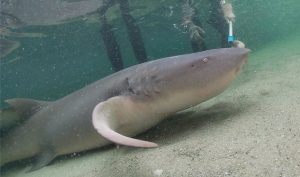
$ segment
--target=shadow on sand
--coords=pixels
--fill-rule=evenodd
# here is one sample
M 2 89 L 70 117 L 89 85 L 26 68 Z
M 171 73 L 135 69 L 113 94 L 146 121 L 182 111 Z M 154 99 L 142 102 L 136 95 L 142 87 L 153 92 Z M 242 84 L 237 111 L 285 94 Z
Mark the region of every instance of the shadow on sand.
M 147 131 L 136 138 L 140 139 L 157 142 L 161 147 L 169 145 L 174 143 L 174 142 L 182 140 L 182 136 L 186 136 L 193 133 L 193 128 L 194 130 L 210 128 L 209 125 L 213 124 L 214 125 L 222 124 L 226 120 L 228 120 L 243 112 L 245 105 L 243 105 L 243 109 L 239 103 L 227 102 L 219 102 L 207 108 L 200 108 L 196 111 L 190 110 L 183 111 L 176 114 L 170 117 L 148 131 Z M 55 159 L 50 165 L 59 162 L 67 160 L 71 160 L 74 158 L 79 158 L 86 155 L 91 155 L 95 153 L 99 153 L 107 151 L 113 150 L 114 145 L 109 145 L 101 148 L 84 152 L 61 156 Z M 10 171 L 21 170 L 27 171 L 30 168 L 23 168 L 30 166 L 34 162 L 34 158 L 29 159 L 11 163 L 1 167 L 0 174 L 1 176 Z M 137 148 L 126 147 L 122 147 L 122 153 L 131 153 L 136 152 Z M 251 103 L 247 103 L 249 107 Z

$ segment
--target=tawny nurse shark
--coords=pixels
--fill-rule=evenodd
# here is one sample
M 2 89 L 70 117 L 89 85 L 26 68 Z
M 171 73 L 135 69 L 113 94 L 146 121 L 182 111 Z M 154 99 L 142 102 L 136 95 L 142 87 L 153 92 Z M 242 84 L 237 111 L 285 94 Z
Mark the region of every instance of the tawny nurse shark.
M 203 102 L 223 92 L 230 83 L 236 76 L 247 59 L 249 49 L 237 48 L 222 48 L 196 53 L 165 58 L 133 66 L 108 76 L 54 102 L 48 102 L 17 98 L 6 101 L 21 115 L 30 117 L 24 123 L 9 131 L 7 135 L 1 138 L 1 164 L 36 156 L 37 161 L 31 170 L 38 169 L 46 165 L 57 156 L 96 148 L 113 143 L 129 146 L 149 148 L 158 146 L 156 143 L 130 138 L 152 127 L 170 115 Z

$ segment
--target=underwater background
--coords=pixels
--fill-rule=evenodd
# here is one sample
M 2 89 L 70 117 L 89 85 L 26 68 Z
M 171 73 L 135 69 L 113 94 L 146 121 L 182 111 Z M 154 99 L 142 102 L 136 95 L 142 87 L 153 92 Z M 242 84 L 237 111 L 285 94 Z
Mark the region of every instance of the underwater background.
M 47 37 L 37 38 L 17 38 L 21 42 L 21 46 L 11 54 L 1 60 L 1 70 L 0 74 L 1 88 L 1 107 L 4 106 L 3 100 L 16 97 L 26 97 L 47 100 L 55 100 L 109 74 L 113 73 L 111 65 L 104 49 L 103 43 L 100 32 L 100 25 L 98 22 L 90 23 L 82 20 L 76 22 L 52 26 L 37 26 L 18 29 L 22 32 L 39 32 L 47 35 Z M 292 35 L 299 30 L 300 8 L 300 2 L 297 0 L 281 1 L 283 0 L 271 1 L 254 0 L 248 1 L 241 1 L 235 0 L 233 3 L 235 13 L 237 17 L 234 26 L 235 35 L 241 40 L 254 52 L 273 42 L 280 40 L 285 37 Z M 181 5 L 180 1 L 168 0 L 162 1 L 147 1 L 147 3 L 140 1 L 132 1 L 131 4 L 133 9 L 132 14 L 135 17 L 140 28 L 145 46 L 149 59 L 155 59 L 192 52 L 189 40 L 189 35 L 181 30 L 180 27 L 182 22 Z M 127 34 L 126 29 L 118 11 L 113 8 L 111 20 L 117 40 L 120 46 L 125 67 L 137 64 L 130 45 Z M 208 6 L 206 1 L 198 1 L 195 6 L 198 8 L 203 27 L 206 32 L 205 37 L 208 48 L 220 48 L 219 33 L 205 22 L 207 19 Z
M 49 165 L 35 172 L 27 173 L 27 162 L 8 166 L 0 175 L 6 177 L 23 176 L 21 177 L 60 176 L 72 177 L 117 176 L 139 177 L 144 176 L 249 176 L 300 176 L 300 78 L 300 0 L 275 0 L 271 1 L 259 0 L 232 0 L 236 21 L 234 25 L 234 35 L 252 50 L 246 67 L 230 88 L 219 96 L 207 102 L 171 117 L 141 136 L 159 143 L 159 148 L 147 150 L 124 147 L 110 147 L 86 153 L 59 157 Z M 97 19 L 83 18 L 70 23 L 48 26 L 30 26 L 14 30 L 14 32 L 43 33 L 47 37 L 35 38 L 18 38 L 11 36 L 6 38 L 21 41 L 21 46 L 10 54 L 0 60 L 0 90 L 1 108 L 6 107 L 5 99 L 22 97 L 43 100 L 56 100 L 114 72 L 107 56 L 100 32 L 101 25 Z M 137 22 L 141 32 L 149 60 L 192 52 L 188 33 L 182 29 L 182 15 L 181 11 L 182 1 L 176 0 L 164 0 L 150 1 L 130 0 L 131 12 Z M 110 8 L 107 16 L 119 43 L 125 68 L 137 63 L 127 33 L 124 22 L 121 17 L 118 7 Z M 220 35 L 208 22 L 209 0 L 194 0 L 205 34 L 205 39 L 208 49 L 221 48 Z

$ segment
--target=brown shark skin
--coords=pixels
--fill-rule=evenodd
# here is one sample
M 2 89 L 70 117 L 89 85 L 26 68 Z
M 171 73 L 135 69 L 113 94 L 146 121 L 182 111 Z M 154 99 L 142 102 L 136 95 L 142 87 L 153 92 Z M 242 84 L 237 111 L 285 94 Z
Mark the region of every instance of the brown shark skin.
M 241 67 L 246 62 L 249 49 L 233 48 L 225 48 L 221 49 L 215 49 L 202 52 L 171 57 L 156 60 L 133 66 L 113 74 L 95 82 L 56 101 L 50 103 L 43 107 L 29 118 L 25 123 L 14 129 L 1 139 L 1 164 L 36 156 L 42 156 L 42 162 L 37 169 L 46 165 L 54 158 L 59 155 L 67 154 L 96 148 L 113 143 L 100 135 L 95 129 L 92 122 L 92 115 L 94 107 L 99 103 L 104 102 L 111 98 L 118 97 L 128 97 L 139 106 L 137 112 L 141 117 L 133 121 L 131 125 L 127 125 L 118 131 L 127 136 L 134 136 L 152 127 L 166 117 L 166 116 L 198 104 L 215 96 L 224 91 L 237 74 Z M 132 111 L 123 110 L 125 113 L 132 114 Z M 147 116 L 143 117 L 143 113 L 150 115 L 151 119 Z M 178 100 L 176 104 L 172 104 L 173 100 Z M 143 124 L 145 118 L 148 124 Z M 158 109 L 152 105 L 159 105 Z M 123 109 L 121 107 L 113 109 Z M 159 112 L 153 113 L 154 110 Z M 147 109 L 148 105 L 151 109 Z

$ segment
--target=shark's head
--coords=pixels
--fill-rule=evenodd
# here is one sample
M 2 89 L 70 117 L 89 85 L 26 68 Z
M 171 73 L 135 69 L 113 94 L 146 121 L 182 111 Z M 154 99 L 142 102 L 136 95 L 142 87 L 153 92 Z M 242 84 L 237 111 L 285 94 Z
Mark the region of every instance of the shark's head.
M 171 60 L 168 59 L 157 68 L 157 79 L 159 84 L 152 83 L 161 94 L 160 95 L 168 104 L 173 103 L 178 105 L 172 105 L 169 112 L 172 112 L 171 108 L 178 107 L 174 110 L 192 106 L 200 103 L 224 91 L 230 83 L 238 74 L 242 67 L 246 62 L 249 49 L 241 48 L 223 48 L 221 49 L 217 49 L 196 53 L 178 56 L 175 57 Z
M 197 88 L 202 88 L 207 86 L 215 82 L 219 82 L 224 79 L 228 79 L 229 83 L 238 74 L 242 67 L 247 61 L 247 56 L 250 50 L 243 48 L 224 48 L 218 49 L 210 50 L 203 52 L 186 55 L 180 62 L 176 71 L 176 66 L 174 67 L 174 71 L 169 72 L 178 73 L 176 77 L 179 80 L 184 81 L 184 85 Z

